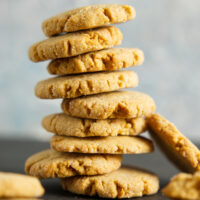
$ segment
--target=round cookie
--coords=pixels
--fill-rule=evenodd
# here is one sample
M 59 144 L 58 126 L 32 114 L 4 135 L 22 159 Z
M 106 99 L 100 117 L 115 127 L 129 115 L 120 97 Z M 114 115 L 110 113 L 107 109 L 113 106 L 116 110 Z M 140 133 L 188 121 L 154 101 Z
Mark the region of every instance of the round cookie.
M 85 74 L 80 75 L 56 77 L 41 81 L 36 85 L 35 89 L 35 93 L 37 97 L 44 99 L 67 98 L 73 98 L 85 95 L 89 95 L 99 93 L 107 92 L 117 90 L 122 88 L 135 87 L 138 85 L 138 78 L 137 74 L 131 71 L 118 71 L 114 72 L 105 72 Z
M 162 189 L 162 193 L 163 193 L 168 197 L 171 199 L 178 199 L 191 200 L 195 200 L 200 199 L 200 193 L 199 189 L 200 181 L 200 172 L 193 173 L 195 174 L 180 173 L 172 178 L 169 184 Z
M 48 66 L 47 68 L 49 73 L 51 74 L 64 75 L 82 73 L 90 72 L 103 71 L 112 71 L 133 66 L 141 65 L 144 61 L 144 55 L 142 51 L 138 49 L 134 48 L 112 48 L 110 49 L 102 50 L 84 54 L 73 57 L 56 59 L 51 61 Z
M 78 175 L 94 175 L 108 173 L 119 168 L 121 165 L 122 157 L 119 155 L 99 155 L 101 154 L 96 155 L 69 153 L 63 153 L 51 150 L 46 150 L 35 154 L 28 158 L 25 164 L 25 170 L 27 174 L 41 178 L 57 178 L 57 177 L 61 178 L 73 176 Z
M 58 135 L 68 136 L 81 137 L 104 136 L 130 135 L 134 136 L 146 131 L 146 120 L 143 118 L 121 119 L 113 119 L 99 120 L 87 119 L 71 117 L 63 113 L 57 113 L 59 114 L 55 114 L 49 115 L 43 118 L 42 123 L 43 127 L 48 131 L 54 133 Z
M 61 13 L 46 20 L 42 23 L 42 29 L 44 33 L 46 36 L 50 36 L 64 32 L 71 32 L 98 27 L 100 27 L 116 23 L 121 23 L 129 20 L 135 17 L 136 14 L 134 9 L 132 6 L 124 5 L 110 4 L 106 4 L 108 5 L 95 5 L 83 7 L 71 10 Z
M 52 150 L 53 149 L 60 152 L 69 152 L 88 153 L 92 154 L 94 153 L 99 154 L 97 153 L 108 154 L 135 154 L 148 153 L 153 152 L 154 148 L 153 143 L 148 139 L 141 137 L 120 136 L 112 137 L 91 137 L 85 138 L 71 137 L 57 136 L 53 136 L 50 142 Z
M 72 99 L 64 99 L 62 103 L 62 108 L 65 113 L 71 116 L 84 118 L 95 119 L 119 118 L 133 118 L 145 116 L 152 114 L 155 110 L 156 106 L 152 98 L 147 95 L 146 94 L 134 91 L 116 91 L 118 92 L 113 92 L 102 94 L 100 94 Z
M 33 177 L 25 175 L 13 173 L 4 172 L 0 172 L 0 198 L 24 198 L 39 197 L 43 195 L 45 191 L 40 182 L 36 177 Z
M 29 48 L 29 57 L 33 62 L 37 62 L 52 59 L 70 57 L 89 52 L 103 49 L 112 47 L 121 43 L 123 37 L 121 31 L 117 28 L 112 26 L 110 27 L 106 27 L 93 30 L 82 31 L 80 32 L 70 33 L 66 35 L 59 36 L 50 38 L 36 43 Z
M 140 197 L 144 195 L 149 195 L 157 193 L 159 186 L 159 180 L 156 175 L 144 170 L 138 168 L 128 167 L 123 167 L 119 169 L 108 174 L 103 175 L 91 176 L 81 176 L 73 177 L 65 179 L 62 179 L 62 186 L 64 190 L 67 190 L 73 193 L 92 196 L 97 196 L 105 198 L 121 198 Z
M 160 148 L 173 163 L 182 170 L 187 172 L 191 172 L 192 173 L 196 171 L 200 171 L 200 152 L 198 148 L 188 139 L 182 134 L 179 131 L 175 126 L 159 114 L 153 114 L 147 118 L 147 122 L 152 136 L 155 140 Z

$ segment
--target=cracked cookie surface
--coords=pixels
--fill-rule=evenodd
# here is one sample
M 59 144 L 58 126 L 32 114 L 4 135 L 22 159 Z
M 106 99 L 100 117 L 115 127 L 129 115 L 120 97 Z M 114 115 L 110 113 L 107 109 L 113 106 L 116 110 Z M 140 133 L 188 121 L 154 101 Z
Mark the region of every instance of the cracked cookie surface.
M 109 48 L 120 44 L 122 40 L 123 35 L 119 29 L 113 26 L 109 27 L 99 28 L 97 29 L 77 32 L 55 37 L 49 38 L 45 40 L 38 42 L 34 44 L 29 48 L 29 52 L 28 52 L 30 60 L 34 62 L 45 61 L 45 60 L 75 56 L 81 54 L 93 51 Z
M 87 119 L 71 117 L 63 113 L 57 113 L 59 114 L 55 114 L 49 115 L 43 118 L 42 123 L 43 127 L 48 131 L 56 134 L 57 135 L 80 137 L 105 136 L 131 135 L 134 136 L 146 131 L 146 121 L 144 118 L 122 119 L 113 119 L 99 120 Z
M 158 192 L 159 186 L 159 180 L 156 175 L 142 169 L 131 167 L 123 167 L 119 169 L 108 174 L 103 175 L 91 176 L 80 176 L 64 179 L 61 180 L 63 189 L 69 191 L 73 193 L 92 196 L 97 196 L 105 198 L 121 198 L 140 197 L 144 195 L 150 195 Z
M 92 153 L 113 154 L 133 154 L 148 153 L 153 152 L 154 148 L 153 143 L 148 139 L 139 136 L 137 137 L 126 136 L 106 137 L 91 137 L 85 138 L 71 137 L 57 136 L 53 136 L 50 142 L 52 150 L 53 149 L 60 152 L 71 152 L 88 153 Z
M 62 103 L 62 108 L 65 113 L 71 116 L 84 118 L 95 119 L 119 118 L 133 118 L 145 116 L 152 114 L 156 110 L 156 106 L 152 98 L 144 93 L 133 91 L 116 91 L 118 92 L 113 92 L 101 94 L 92 95 L 90 96 L 73 99 L 64 99 Z
M 111 172 L 117 169 L 121 166 L 122 157 L 119 155 L 100 155 L 102 154 L 95 155 L 71 153 L 63 153 L 52 150 L 46 150 L 35 154 L 28 158 L 25 165 L 25 170 L 27 174 L 41 178 L 61 178 L 79 175 L 92 175 L 103 174 Z
M 200 152 L 198 148 L 177 129 L 174 125 L 159 114 L 154 114 L 148 117 L 147 118 L 147 122 L 149 127 L 151 131 L 150 132 L 152 136 L 155 140 L 160 148 L 173 163 L 182 170 L 187 172 L 191 172 L 200 171 Z
M 180 173 L 172 178 L 169 184 L 162 189 L 162 192 L 168 197 L 174 199 L 182 199 L 187 200 L 185 199 L 191 200 L 195 200 L 200 199 L 200 192 L 199 188 L 200 184 L 200 172 L 197 172 L 192 175 L 193 174 Z
M 35 93 L 37 97 L 45 99 L 66 98 L 73 98 L 85 95 L 89 95 L 117 90 L 122 88 L 135 87 L 138 85 L 138 78 L 137 74 L 131 71 L 118 71 L 114 72 L 103 72 L 86 74 L 70 76 L 64 76 L 52 78 L 45 80 L 41 81 L 36 85 L 35 89 Z
M 51 74 L 64 75 L 82 73 L 90 72 L 103 71 L 113 71 L 118 69 L 127 68 L 127 67 L 141 65 L 144 61 L 144 55 L 142 51 L 138 49 L 134 48 L 112 48 L 110 49 L 102 50 L 94 52 L 84 54 L 73 57 L 56 59 L 50 62 L 47 68 L 49 73 Z
M 33 177 L 21 174 L 4 172 L 0 172 L 0 198 L 23 198 L 40 197 L 43 195 L 45 191 L 40 182 L 36 177 Z
M 134 18 L 136 14 L 135 10 L 132 6 L 124 5 L 112 4 L 109 4 L 105 5 L 95 5 L 83 7 L 63 12 L 46 20 L 42 23 L 42 29 L 44 33 L 46 36 L 50 36 L 64 32 L 72 32 L 81 30 L 94 28 L 112 24 L 125 22 Z

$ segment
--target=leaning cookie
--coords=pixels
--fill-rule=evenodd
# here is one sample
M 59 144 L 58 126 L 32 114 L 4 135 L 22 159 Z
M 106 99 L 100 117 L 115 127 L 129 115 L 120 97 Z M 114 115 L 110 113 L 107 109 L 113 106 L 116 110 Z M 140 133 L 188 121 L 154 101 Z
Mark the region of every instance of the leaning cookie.
M 40 182 L 37 178 L 25 175 L 13 173 L 4 172 L 0 172 L 0 198 L 22 198 L 41 197 L 44 193 L 45 191 Z
M 107 5 L 95 5 L 83 7 L 71 10 L 61 13 L 46 20 L 42 23 L 42 29 L 44 33 L 46 36 L 50 36 L 64 32 L 71 32 L 88 29 L 99 27 L 116 23 L 121 23 L 130 20 L 136 16 L 135 11 L 133 7 L 131 6 L 125 5 L 109 4 Z
M 105 155 L 97 154 L 99 155 L 93 154 L 92 155 L 88 154 L 64 153 L 63 153 L 52 150 L 46 150 L 35 154 L 28 158 L 25 164 L 25 170 L 27 174 L 41 178 L 57 178 L 57 177 L 61 178 L 73 176 L 78 175 L 92 175 L 103 174 L 111 172 L 117 169 L 121 166 L 122 157 L 119 155 Z
M 98 94 L 74 99 L 64 99 L 62 103 L 62 108 L 65 113 L 71 116 L 83 118 L 96 119 L 120 118 L 134 118 L 146 116 L 151 114 L 155 111 L 156 107 L 154 100 L 146 94 L 140 92 L 132 91 L 119 91 L 115 92 L 111 92 L 102 94 Z
M 142 51 L 138 49 L 134 48 L 112 48 L 110 49 L 102 50 L 84 54 L 73 57 L 56 59 L 51 61 L 48 66 L 47 69 L 50 74 L 63 75 L 82 73 L 90 72 L 105 71 L 112 71 L 116 70 L 133 66 L 141 65 L 144 61 L 144 55 Z
M 37 97 L 44 99 L 67 98 L 73 98 L 85 95 L 88 95 L 113 91 L 124 88 L 135 87 L 138 85 L 138 78 L 137 74 L 131 71 L 117 71 L 115 72 L 105 72 L 93 73 L 78 75 L 66 76 L 56 77 L 41 81 L 36 85 L 35 89 L 35 93 Z
M 152 141 L 148 139 L 139 136 L 137 137 L 126 136 L 108 137 L 91 137 L 85 138 L 71 137 L 57 136 L 53 136 L 50 142 L 52 150 L 53 149 L 60 152 L 72 152 L 83 153 L 98 154 L 96 153 L 105 154 L 135 154 L 150 153 L 154 151 L 154 147 Z
M 181 173 L 173 177 L 168 185 L 163 188 L 162 191 L 167 197 L 174 199 L 193 200 L 195 200 L 200 199 L 200 193 L 199 189 L 200 183 L 200 172 L 197 172 L 193 174 Z
M 47 116 L 43 118 L 42 123 L 43 127 L 48 131 L 53 133 L 57 135 L 69 136 L 80 137 L 84 137 L 105 136 L 131 135 L 134 136 L 146 131 L 147 126 L 146 125 L 146 120 L 143 118 L 119 119 L 112 119 L 98 120 L 79 118 L 71 117 L 64 113 L 60 113 L 56 114 L 52 114 Z
M 178 167 L 182 170 L 186 172 L 191 172 L 200 171 L 200 152 L 198 148 L 188 139 L 182 134 L 179 131 L 175 126 L 159 114 L 154 114 L 148 117 L 147 118 L 147 122 L 152 136 L 156 141 L 158 145 L 161 149 L 172 162 Z
M 45 61 L 45 60 L 75 56 L 81 54 L 89 52 L 103 49 L 112 47 L 121 43 L 123 37 L 121 32 L 118 28 L 111 26 L 113 27 L 106 27 L 97 29 L 78 32 L 74 33 L 70 33 L 66 35 L 59 36 L 50 38 L 36 43 L 29 48 L 29 58 L 34 62 Z
M 145 170 L 137 168 L 129 167 L 123 167 L 109 174 L 94 176 L 78 176 L 70 178 L 62 179 L 62 185 L 63 189 L 71 192 L 77 194 L 93 196 L 97 196 L 105 198 L 123 198 L 140 197 L 144 195 L 151 195 L 157 193 L 159 186 L 159 180 L 157 176 Z

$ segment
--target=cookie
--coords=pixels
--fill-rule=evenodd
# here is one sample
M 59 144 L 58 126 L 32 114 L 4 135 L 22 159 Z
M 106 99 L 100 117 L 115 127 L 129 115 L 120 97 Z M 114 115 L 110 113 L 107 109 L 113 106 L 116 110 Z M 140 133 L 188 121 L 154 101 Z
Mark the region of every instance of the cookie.
M 195 200 L 200 199 L 200 193 L 199 189 L 200 183 L 200 172 L 197 172 L 193 175 L 184 173 L 180 173 L 172 178 L 169 184 L 162 189 L 162 192 L 168 197 L 174 199 L 182 199 L 187 200 L 185 199 L 191 200 Z
M 19 198 L 17 197 L 24 198 L 39 197 L 43 195 L 45 191 L 40 182 L 36 177 L 33 177 L 25 175 L 13 173 L 4 172 L 0 172 L 0 198 Z
M 121 136 L 113 137 L 91 137 L 85 138 L 71 137 L 57 136 L 53 136 L 50 143 L 51 144 L 51 148 L 57 151 L 62 152 L 72 152 L 85 153 L 89 153 L 94 154 L 92 153 L 113 154 L 133 154 L 148 153 L 153 152 L 154 149 L 153 144 L 150 140 L 142 137 Z
M 159 186 L 159 180 L 157 176 L 145 170 L 137 168 L 131 167 L 123 167 L 119 169 L 108 174 L 103 175 L 91 176 L 80 176 L 63 179 L 61 180 L 63 189 L 77 194 L 93 196 L 97 196 L 105 198 L 121 198 L 140 197 L 144 195 L 149 195 L 157 193 Z
M 154 102 L 152 98 L 147 95 L 146 94 L 134 91 L 119 91 L 113 92 L 103 94 L 99 94 L 90 96 L 73 99 L 64 99 L 62 103 L 62 108 L 65 113 L 71 116 L 85 118 L 96 119 L 119 118 L 134 118 L 139 117 L 146 116 L 154 112 L 156 107 Z
M 90 30 L 73 33 L 68 33 L 70 34 L 50 38 L 36 43 L 29 48 L 29 58 L 34 62 L 42 61 L 50 59 L 62 58 L 74 56 L 85 53 L 112 47 L 121 43 L 123 37 L 121 31 L 117 28 L 112 26 L 110 27 L 106 27 L 93 30 Z
M 57 178 L 57 177 L 61 178 L 73 176 L 78 175 L 92 175 L 103 174 L 111 172 L 119 168 L 121 164 L 122 158 L 120 155 L 99 155 L 101 154 L 96 155 L 69 153 L 63 153 L 51 150 L 46 150 L 35 154 L 28 158 L 25 165 L 25 170 L 27 174 L 41 178 Z
M 116 119 L 96 120 L 79 118 L 71 117 L 63 113 L 57 113 L 59 114 L 54 114 L 46 116 L 42 121 L 42 124 L 44 128 L 48 131 L 56 134 L 57 135 L 69 136 L 80 137 L 103 136 L 111 136 L 126 135 L 130 135 L 134 136 L 146 131 L 146 120 L 143 118 L 121 119 Z
M 105 5 L 95 5 L 83 7 L 71 10 L 61 13 L 46 20 L 42 23 L 42 29 L 44 33 L 46 36 L 50 36 L 64 32 L 71 32 L 99 27 L 116 23 L 120 23 L 125 22 L 134 18 L 136 14 L 135 9 L 131 6 L 125 5 L 109 4 Z
M 41 81 L 36 85 L 35 89 L 35 93 L 37 97 L 44 99 L 67 98 L 73 98 L 85 95 L 89 95 L 99 93 L 107 92 L 117 90 L 123 88 L 136 87 L 138 83 L 138 78 L 137 74 L 131 71 L 118 71 L 114 72 L 104 72 L 85 74 L 80 75 L 64 76 L 52 78 L 45 80 Z
M 51 61 L 48 66 L 47 69 L 50 74 L 64 75 L 82 73 L 90 72 L 105 71 L 112 71 L 133 66 L 141 65 L 144 61 L 144 55 L 142 51 L 138 49 L 134 48 L 112 48 L 110 49 L 102 50 L 94 52 L 84 54 L 73 57 L 56 59 Z
M 148 125 L 151 131 L 152 136 L 156 141 L 158 145 L 161 149 L 172 162 L 178 167 L 182 170 L 186 172 L 191 172 L 200 171 L 200 152 L 198 148 L 188 139 L 182 134 L 179 131 L 175 126 L 159 114 L 152 114 L 154 115 L 148 117 L 147 120 Z

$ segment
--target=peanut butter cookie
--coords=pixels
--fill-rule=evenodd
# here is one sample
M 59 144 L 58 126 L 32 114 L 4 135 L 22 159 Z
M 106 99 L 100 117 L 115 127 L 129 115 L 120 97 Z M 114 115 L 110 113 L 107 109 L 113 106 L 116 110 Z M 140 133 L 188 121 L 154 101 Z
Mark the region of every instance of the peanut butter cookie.
M 44 99 L 67 98 L 73 98 L 85 95 L 89 95 L 117 90 L 123 88 L 136 87 L 138 84 L 138 78 L 137 74 L 131 71 L 118 71 L 114 72 L 103 72 L 86 74 L 69 76 L 64 76 L 52 78 L 45 80 L 41 81 L 36 85 L 35 89 L 35 93 L 37 97 Z
M 87 154 L 67 153 L 63 153 L 52 150 L 47 150 L 40 152 L 33 155 L 27 159 L 25 166 L 26 173 L 40 178 L 57 178 L 57 177 L 61 178 L 73 176 L 78 175 L 92 175 L 103 174 L 111 172 L 117 169 L 121 166 L 122 157 L 119 155 L 105 155 L 97 154 L 99 155 L 91 154 L 93 155 Z
M 65 113 L 71 116 L 84 118 L 95 119 L 119 118 L 133 118 L 145 116 L 152 114 L 155 110 L 156 106 L 152 98 L 145 94 L 140 92 L 132 91 L 116 91 L 118 92 L 113 92 L 82 97 L 74 99 L 64 99 L 62 103 L 62 108 Z
M 33 177 L 25 175 L 13 173 L 4 172 L 0 172 L 0 198 L 24 198 L 39 197 L 43 195 L 45 191 L 40 182 L 36 177 Z
M 94 154 L 92 153 L 113 154 L 132 154 L 149 153 L 154 151 L 153 142 L 152 144 L 151 140 L 141 137 L 122 136 L 110 137 L 91 137 L 85 138 L 71 137 L 57 136 L 53 136 L 50 143 L 52 148 L 53 149 L 60 152 L 74 152 L 85 153 L 89 153 Z
M 46 36 L 50 36 L 64 32 L 71 32 L 98 27 L 100 27 L 116 23 L 120 23 L 125 22 L 134 18 L 136 14 L 134 9 L 132 6 L 124 5 L 110 4 L 106 4 L 108 5 L 95 5 L 83 7 L 71 10 L 61 13 L 46 20 L 42 23 L 42 29 L 44 33 Z
M 200 172 L 197 172 L 192 175 L 192 174 L 181 173 L 173 177 L 168 185 L 163 188 L 162 191 L 167 197 L 174 199 L 194 200 L 196 200 L 200 199 L 200 192 L 199 188 L 200 184 Z
M 82 73 L 90 72 L 103 71 L 112 71 L 123 68 L 128 68 L 126 67 L 141 65 L 144 61 L 144 55 L 142 51 L 138 49 L 134 48 L 112 48 L 110 49 L 102 50 L 84 54 L 73 57 L 56 59 L 50 62 L 47 68 L 49 73 L 51 74 L 64 75 Z
M 175 126 L 159 114 L 153 114 L 147 118 L 147 122 L 149 127 L 150 128 L 152 137 L 156 140 L 158 145 L 172 162 L 183 171 L 190 172 L 200 171 L 200 152 L 198 148 L 188 139 L 182 134 L 179 131 Z
M 126 135 L 130 135 L 134 136 L 146 131 L 146 120 L 143 118 L 121 119 L 109 119 L 101 120 L 87 119 L 71 117 L 63 113 L 57 113 L 59 114 L 54 114 L 46 116 L 42 121 L 43 126 L 46 130 L 56 134 L 57 135 L 69 136 L 80 137 L 103 136 L 111 136 Z
M 144 170 L 138 168 L 128 167 L 123 167 L 119 169 L 108 174 L 103 175 L 91 176 L 78 176 L 65 179 L 62 179 L 62 186 L 64 190 L 67 190 L 73 193 L 78 194 L 93 196 L 97 196 L 105 198 L 123 198 L 140 197 L 144 195 L 149 195 L 157 193 L 159 186 L 159 180 L 156 175 Z
M 123 37 L 121 31 L 117 28 L 112 26 L 110 27 L 106 27 L 97 29 L 71 33 L 64 35 L 50 38 L 36 43 L 29 48 L 29 58 L 34 62 L 45 61 L 45 60 L 75 56 L 81 54 L 89 52 L 103 49 L 112 47 L 121 43 Z

